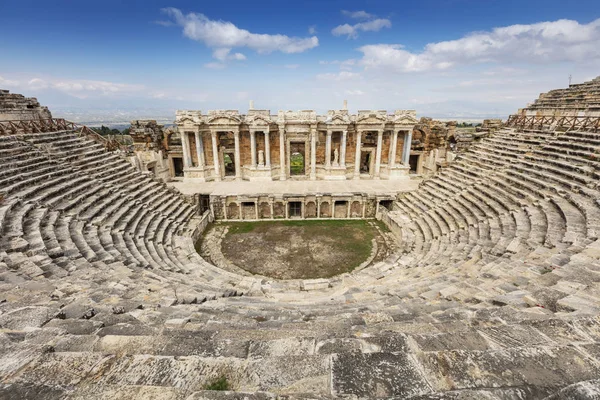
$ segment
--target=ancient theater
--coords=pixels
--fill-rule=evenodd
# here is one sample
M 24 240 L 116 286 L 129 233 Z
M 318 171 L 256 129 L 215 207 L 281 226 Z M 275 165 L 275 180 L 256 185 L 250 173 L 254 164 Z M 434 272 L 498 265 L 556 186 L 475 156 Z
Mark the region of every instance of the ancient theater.
M 600 82 L 600 78 L 541 94 L 537 100 L 501 120 L 486 120 L 477 131 L 461 131 L 455 122 L 436 121 L 410 109 L 350 111 L 346 105 L 321 115 L 311 110 L 293 111 L 247 110 L 177 111 L 170 126 L 143 119 L 131 121 L 129 143 L 53 115 L 35 99 L 0 90 L 0 399 L 325 399 L 342 398 L 447 399 L 597 399 L 600 392 Z

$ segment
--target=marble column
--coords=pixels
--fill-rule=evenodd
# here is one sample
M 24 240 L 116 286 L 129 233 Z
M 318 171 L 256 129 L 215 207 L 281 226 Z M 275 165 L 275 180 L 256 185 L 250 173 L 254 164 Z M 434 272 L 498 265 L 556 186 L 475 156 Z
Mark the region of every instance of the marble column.
M 184 169 L 189 169 L 192 165 L 191 154 L 189 146 L 188 134 L 186 132 L 182 132 L 181 135 L 182 141 L 183 159 Z
M 356 147 L 355 162 L 354 179 L 360 179 L 360 170 L 361 150 L 361 146 L 362 132 L 358 130 L 356 132 Z
M 285 130 L 284 126 L 280 126 L 279 128 L 280 154 L 280 179 L 281 181 L 286 180 L 287 172 L 286 166 L 285 139 Z
M 331 167 L 331 150 L 332 134 L 332 130 L 327 130 L 326 142 L 325 161 L 325 166 L 328 171 Z
M 316 139 L 317 133 L 316 128 L 311 128 L 311 165 L 310 180 L 316 180 Z
M 383 129 L 379 129 L 381 130 L 378 130 L 378 134 L 376 152 L 375 169 L 374 178 L 379 180 L 380 174 L 382 148 Z
M 199 131 L 196 131 L 195 134 L 196 147 L 198 160 L 198 167 L 204 168 L 203 167 L 205 166 L 204 151 L 203 147 L 202 136 Z
M 235 130 L 237 131 L 234 131 L 234 146 L 235 152 L 234 156 L 235 168 L 235 179 L 239 181 L 242 180 L 241 165 L 240 142 L 239 134 L 240 136 L 239 130 Z
M 405 134 L 403 151 L 402 158 L 402 162 L 403 164 L 408 166 L 409 165 L 410 153 L 412 137 L 412 129 Z
M 397 146 L 398 130 L 394 129 L 393 132 L 390 147 L 390 158 L 388 163 L 390 168 L 391 168 L 395 167 L 397 148 Z
M 256 133 L 254 130 L 250 130 L 250 140 L 251 160 L 251 168 L 255 169 L 257 165 L 257 161 L 256 142 Z
M 215 179 L 215 181 L 220 181 L 221 179 L 221 173 L 219 163 L 219 158 L 217 140 L 217 132 L 215 131 L 211 131 L 212 141 L 212 149 L 214 165 Z
M 321 204 L 321 199 L 317 199 L 317 218 L 320 218 L 321 210 L 320 212 Z
M 347 130 L 344 130 L 342 133 L 341 145 L 340 152 L 340 166 L 345 168 L 346 164 L 346 152 L 347 134 Z
M 270 146 L 270 139 L 269 130 L 264 131 L 265 149 L 265 165 L 266 169 L 271 167 Z

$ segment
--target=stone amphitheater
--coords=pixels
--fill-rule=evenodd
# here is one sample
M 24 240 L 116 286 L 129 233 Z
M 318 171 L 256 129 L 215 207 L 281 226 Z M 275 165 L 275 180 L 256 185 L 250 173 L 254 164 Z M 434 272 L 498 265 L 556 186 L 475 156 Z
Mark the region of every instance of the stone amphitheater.
M 212 217 L 210 209 L 200 214 L 198 204 L 148 173 L 137 172 L 118 150 L 82 127 L 58 119 L 0 123 L 0 399 L 203 399 L 350 398 L 451 399 L 600 399 L 600 147 L 599 78 L 586 84 L 556 91 L 510 118 L 503 126 L 482 136 L 452 162 L 421 182 L 417 190 L 399 193 L 390 208 L 380 207 L 376 216 L 394 232 L 398 252 L 367 268 L 326 280 L 283 281 L 238 275 L 205 262 L 193 247 Z M 217 379 L 227 379 L 230 391 L 206 390 Z

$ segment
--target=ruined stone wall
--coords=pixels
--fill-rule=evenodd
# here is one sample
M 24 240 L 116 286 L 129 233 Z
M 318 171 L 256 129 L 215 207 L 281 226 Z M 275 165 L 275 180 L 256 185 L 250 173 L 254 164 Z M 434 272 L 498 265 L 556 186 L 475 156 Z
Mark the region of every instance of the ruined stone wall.
M 129 130 L 129 134 L 133 142 L 134 152 L 140 164 L 133 164 L 142 171 L 151 171 L 158 177 L 166 181 L 170 180 L 171 175 L 167 161 L 168 143 L 165 142 L 164 125 L 157 124 L 156 120 L 132 120 Z
M 0 90 L 0 121 L 6 121 L 15 120 L 24 121 L 46 119 L 53 118 L 47 107 L 40 105 L 36 98 L 27 98 L 20 94 L 12 94 L 7 90 Z
M 457 140 L 456 125 L 456 121 L 444 122 L 431 119 L 433 118 L 422 117 L 417 125 L 414 126 L 411 148 L 411 153 L 422 154 L 419 160 L 419 164 L 417 167 L 417 172 L 427 175 L 435 173 L 439 165 L 448 163 L 447 153 L 457 150 L 452 148 L 450 140 Z

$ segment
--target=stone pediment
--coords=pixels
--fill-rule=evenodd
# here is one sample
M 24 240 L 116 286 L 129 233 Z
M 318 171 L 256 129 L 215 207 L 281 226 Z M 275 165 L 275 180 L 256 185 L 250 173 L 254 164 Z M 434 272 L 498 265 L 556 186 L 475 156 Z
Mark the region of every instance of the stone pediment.
M 178 110 L 176 113 L 176 124 L 197 125 L 202 123 L 202 116 L 201 111 L 185 110 Z
M 416 117 L 416 111 L 412 110 L 397 110 L 394 115 L 394 120 L 392 121 L 396 124 L 407 125 L 413 125 L 418 123 L 418 121 Z
M 327 124 L 336 125 L 347 125 L 351 123 L 350 119 L 348 115 L 335 114 L 329 118 L 328 119 Z
M 224 113 L 216 113 L 209 115 L 206 119 L 206 124 L 221 125 L 239 125 L 241 122 L 239 115 L 235 115 L 228 113 L 222 112 Z
M 274 122 L 269 117 L 262 115 L 253 115 L 251 116 L 247 116 L 245 120 L 245 121 L 248 125 L 255 126 L 267 126 Z
M 368 113 L 363 114 L 360 114 L 358 117 L 356 122 L 360 124 L 381 124 L 387 122 L 387 116 L 382 115 L 378 113 Z

